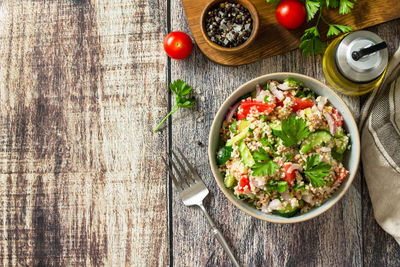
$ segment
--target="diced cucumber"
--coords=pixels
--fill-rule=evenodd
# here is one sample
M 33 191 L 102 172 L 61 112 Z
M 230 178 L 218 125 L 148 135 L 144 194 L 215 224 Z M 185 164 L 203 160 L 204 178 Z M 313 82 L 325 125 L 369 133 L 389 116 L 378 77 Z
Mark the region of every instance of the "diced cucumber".
M 269 125 L 274 135 L 277 135 L 277 133 L 282 131 L 282 126 L 276 121 L 274 121 L 269 124 Z
M 244 131 L 242 131 L 238 134 L 227 141 L 226 146 L 231 146 L 236 143 L 245 138 L 250 132 L 250 128 L 248 127 L 244 129 L 242 130 Z
M 346 151 L 349 141 L 349 140 L 348 136 L 344 136 L 340 138 L 335 138 L 335 149 L 334 147 L 335 152 L 340 153 L 338 154 L 342 154 Z
M 320 145 L 323 143 L 325 143 L 332 139 L 332 135 L 329 132 L 325 131 L 317 131 L 315 132 L 310 134 L 303 142 L 300 147 L 300 151 L 303 155 L 304 154 L 310 151 L 311 149 Z
M 238 131 L 239 133 L 246 129 L 250 124 L 246 119 L 242 119 L 239 123 L 238 127 Z
M 281 210 L 273 210 L 273 213 L 280 216 L 285 217 L 287 218 L 292 217 L 298 213 L 300 209 L 298 207 L 292 208 L 291 205 L 287 205 L 285 209 Z
M 222 165 L 226 163 L 231 157 L 231 154 L 233 151 L 232 147 L 228 146 L 224 146 L 220 148 L 217 154 L 217 161 L 218 165 Z
M 239 143 L 239 153 L 242 160 L 245 166 L 250 167 L 252 167 L 255 163 L 255 161 L 249 149 L 246 145 L 242 139 Z
M 224 184 L 226 188 L 232 188 L 236 185 L 237 181 L 234 176 L 231 175 L 227 173 L 224 179 Z
M 343 129 L 344 128 L 338 127 L 336 128 L 336 132 L 334 136 L 336 138 L 344 137 L 345 135 Z
M 343 158 L 343 154 L 338 153 L 334 150 L 331 151 L 331 156 L 335 159 L 341 161 Z

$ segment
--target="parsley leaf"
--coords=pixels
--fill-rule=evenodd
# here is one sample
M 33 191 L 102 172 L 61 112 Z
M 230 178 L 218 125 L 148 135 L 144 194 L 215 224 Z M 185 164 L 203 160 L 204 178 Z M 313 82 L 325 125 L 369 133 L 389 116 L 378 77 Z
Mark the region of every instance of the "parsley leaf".
M 181 108 L 190 108 L 194 107 L 195 101 L 195 100 L 196 99 L 187 97 L 187 95 L 191 92 L 193 88 L 189 86 L 183 81 L 179 79 L 169 84 L 169 87 L 172 92 L 177 95 L 176 97 L 176 101 L 175 105 L 171 108 L 171 110 L 158 125 L 154 130 L 155 133 L 159 128 L 165 121 L 166 119 Z
M 316 154 L 307 157 L 306 162 L 305 170 L 304 173 L 309 179 L 313 187 L 320 187 L 325 185 L 327 183 L 322 179 L 326 177 L 330 174 L 331 165 L 328 164 L 324 162 L 320 161 L 320 155 Z
M 237 124 L 237 122 L 235 118 L 230 126 L 230 129 L 232 133 L 237 133 L 237 128 L 236 130 Z
M 285 79 L 284 82 L 284 83 L 286 82 L 290 85 L 294 86 L 296 85 L 303 86 L 303 83 L 300 81 L 295 80 L 294 78 L 289 77 Z
M 339 5 L 339 0 L 326 0 L 326 6 L 329 8 L 337 8 Z
M 312 20 L 315 16 L 315 15 L 318 11 L 320 7 L 320 1 L 316 0 L 306 0 L 305 2 L 305 6 L 307 13 L 307 21 L 308 21 Z
M 170 90 L 176 94 L 178 96 L 184 96 L 188 94 L 192 91 L 192 87 L 188 86 L 185 82 L 179 79 L 169 84 L 169 86 Z
M 351 27 L 346 25 L 334 24 L 329 24 L 329 29 L 327 33 L 327 37 L 334 35 L 337 35 L 341 33 L 346 33 L 351 31 L 354 29 Z
M 270 158 L 265 150 L 261 147 L 259 148 L 257 149 L 259 150 L 254 151 L 253 156 L 254 160 L 259 161 L 266 161 L 270 160 Z
M 252 167 L 253 172 L 253 176 L 270 176 L 274 174 L 279 168 L 279 165 L 271 160 L 270 160 L 266 162 L 256 162 Z
M 261 147 L 257 149 L 259 150 L 254 151 L 253 156 L 253 157 L 256 162 L 252 167 L 254 177 L 255 176 L 270 176 L 274 174 L 279 168 L 279 165 L 271 160 L 266 151 Z
M 300 142 L 303 138 L 307 137 L 310 133 L 309 131 L 309 127 L 306 125 L 306 121 L 302 118 L 296 119 L 296 115 L 291 116 L 288 120 L 282 120 L 282 130 L 280 131 L 275 131 L 274 134 L 280 138 L 282 139 L 283 143 L 284 146 L 288 147 L 296 144 Z
M 322 53 L 324 48 L 325 48 L 325 44 L 320 40 L 320 34 L 319 34 L 317 26 L 315 26 L 305 30 L 305 32 L 301 38 L 302 43 L 301 41 L 300 48 L 301 48 L 304 55 L 309 55 L 320 54 Z
M 274 150 L 273 145 L 269 142 L 267 138 L 261 138 L 259 141 L 262 145 L 266 147 L 270 147 L 273 152 Z
M 271 3 L 273 7 L 277 7 L 277 5 L 283 0 L 266 0 L 267 3 Z
M 344 15 L 350 13 L 352 8 L 354 7 L 354 3 L 353 3 L 349 0 L 340 0 L 339 5 L 339 14 Z

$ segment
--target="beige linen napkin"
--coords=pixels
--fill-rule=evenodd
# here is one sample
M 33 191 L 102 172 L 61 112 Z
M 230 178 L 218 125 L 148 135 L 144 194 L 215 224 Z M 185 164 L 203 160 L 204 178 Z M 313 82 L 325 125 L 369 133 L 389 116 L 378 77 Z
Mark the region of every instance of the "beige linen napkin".
M 381 85 L 368 99 L 362 110 L 360 123 L 361 129 L 361 150 L 364 175 L 366 180 L 373 207 L 375 219 L 384 230 L 394 237 L 396 241 L 400 244 L 400 47 L 391 59 L 386 74 L 385 79 Z

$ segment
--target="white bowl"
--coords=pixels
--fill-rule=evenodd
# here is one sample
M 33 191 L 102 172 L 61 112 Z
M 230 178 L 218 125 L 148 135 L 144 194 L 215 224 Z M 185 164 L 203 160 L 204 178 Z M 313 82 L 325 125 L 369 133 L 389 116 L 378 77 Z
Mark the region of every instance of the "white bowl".
M 209 137 L 209 162 L 216 181 L 222 191 L 230 201 L 243 211 L 256 218 L 267 221 L 278 223 L 293 223 L 308 220 L 321 214 L 330 208 L 341 199 L 350 186 L 356 174 L 360 158 L 360 140 L 357 125 L 350 110 L 341 98 L 327 86 L 321 82 L 313 78 L 303 75 L 295 73 L 273 73 L 258 77 L 242 85 L 229 96 L 219 109 L 212 124 Z M 216 161 L 216 153 L 219 146 L 219 132 L 226 115 L 231 106 L 237 102 L 239 98 L 247 93 L 255 90 L 256 84 L 263 84 L 268 80 L 277 80 L 281 81 L 290 77 L 303 82 L 304 86 L 309 88 L 319 95 L 326 97 L 333 106 L 340 112 L 343 117 L 344 127 L 350 135 L 350 150 L 346 152 L 343 164 L 349 172 L 349 176 L 341 185 L 330 198 L 325 201 L 321 206 L 312 208 L 311 210 L 303 214 L 299 214 L 289 218 L 282 217 L 277 215 L 264 213 L 239 199 L 234 195 L 232 190 L 225 188 L 224 184 L 223 177 L 219 171 Z

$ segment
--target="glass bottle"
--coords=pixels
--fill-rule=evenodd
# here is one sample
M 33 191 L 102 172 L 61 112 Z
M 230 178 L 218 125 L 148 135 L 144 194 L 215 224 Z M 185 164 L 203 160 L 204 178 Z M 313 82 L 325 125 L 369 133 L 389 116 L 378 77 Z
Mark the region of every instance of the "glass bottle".
M 382 81 L 388 62 L 388 52 L 386 43 L 376 34 L 368 31 L 356 31 L 337 38 L 327 47 L 323 57 L 323 69 L 325 77 L 329 84 L 335 89 L 341 93 L 354 96 L 361 95 L 369 92 L 379 86 Z

